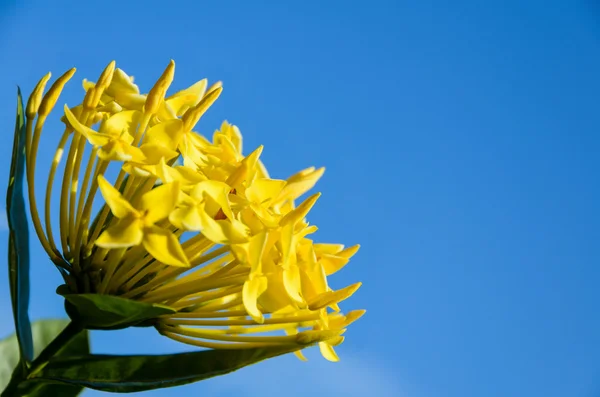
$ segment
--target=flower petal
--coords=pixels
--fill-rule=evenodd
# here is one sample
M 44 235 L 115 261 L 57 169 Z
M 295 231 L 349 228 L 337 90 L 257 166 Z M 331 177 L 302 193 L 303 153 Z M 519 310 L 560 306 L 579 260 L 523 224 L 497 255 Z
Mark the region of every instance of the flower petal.
M 264 317 L 258 307 L 257 303 L 259 296 L 267 290 L 267 278 L 263 276 L 258 276 L 249 280 L 244 283 L 242 294 L 244 306 L 249 315 L 258 323 L 262 324 L 264 321 Z
M 171 183 L 156 187 L 142 196 L 140 204 L 140 209 L 147 212 L 145 218 L 146 224 L 153 224 L 158 221 L 167 218 L 179 201 L 180 187 L 180 183 L 176 181 Z
M 64 108 L 65 115 L 69 123 L 73 128 L 76 131 L 84 136 L 92 145 L 97 146 L 102 146 L 108 143 L 111 137 L 101 134 L 86 126 L 79 122 L 79 121 L 71 111 L 66 104 Z
M 140 149 L 144 155 L 145 159 L 144 163 L 149 164 L 158 164 L 163 158 L 166 162 L 178 156 L 177 152 L 168 148 L 163 145 L 157 144 L 147 143 L 140 146 L 139 150 Z
M 124 130 L 134 137 L 141 114 L 139 111 L 133 110 L 128 110 L 116 113 L 107 119 L 101 124 L 99 132 L 103 134 L 115 136 L 120 136 Z
M 326 169 L 324 168 L 315 169 L 314 167 L 310 167 L 295 174 L 287 179 L 287 184 L 281 192 L 276 201 L 281 202 L 287 200 L 298 198 L 312 188 L 321 177 Z
M 138 211 L 134 209 L 130 203 L 124 198 L 118 190 L 101 175 L 98 175 L 98 183 L 103 197 L 115 217 L 120 218 L 124 218 L 129 215 L 137 215 Z
M 319 197 L 320 197 L 320 193 L 316 193 L 305 200 L 296 208 L 285 215 L 280 221 L 280 225 L 284 226 L 289 224 L 294 225 L 305 217 L 316 202 Z
M 319 344 L 319 348 L 321 353 L 323 357 L 329 361 L 334 362 L 338 362 L 339 358 L 334 349 L 332 345 L 327 342 L 320 342 Z
M 239 244 L 248 241 L 247 233 L 244 226 L 241 222 L 227 219 L 225 220 L 216 220 L 208 215 L 205 210 L 203 204 L 200 204 L 198 212 L 202 223 L 202 234 L 212 241 L 219 244 Z
M 323 267 L 327 276 L 331 275 L 342 269 L 349 261 L 349 259 L 342 256 L 336 255 L 326 254 L 322 254 L 319 259 L 319 261 Z
M 190 266 L 188 260 L 176 236 L 169 231 L 155 226 L 144 228 L 144 236 L 142 241 L 145 249 L 157 260 L 167 265 L 186 267 Z
M 169 215 L 169 222 L 174 226 L 180 229 L 183 229 L 187 231 L 200 231 L 202 228 L 202 219 L 199 214 L 198 208 L 195 206 L 183 206 L 172 211 Z
M 306 307 L 305 301 L 301 295 L 301 285 L 300 272 L 298 266 L 293 265 L 283 269 L 283 280 L 285 289 L 289 297 L 297 304 L 301 307 Z
M 110 249 L 117 248 L 124 248 L 138 245 L 142 242 L 143 234 L 142 225 L 139 219 L 132 216 L 120 220 L 112 225 L 99 236 L 95 243 L 99 247 Z
M 179 119 L 171 119 L 160 122 L 149 129 L 146 134 L 146 142 L 161 145 L 169 149 L 174 150 L 177 148 L 183 136 L 183 122 Z
M 263 178 L 258 178 L 253 181 L 251 186 L 246 190 L 246 197 L 251 201 L 255 203 L 264 203 L 269 201 L 273 199 L 278 196 L 284 187 L 287 181 L 282 180 L 278 180 Z

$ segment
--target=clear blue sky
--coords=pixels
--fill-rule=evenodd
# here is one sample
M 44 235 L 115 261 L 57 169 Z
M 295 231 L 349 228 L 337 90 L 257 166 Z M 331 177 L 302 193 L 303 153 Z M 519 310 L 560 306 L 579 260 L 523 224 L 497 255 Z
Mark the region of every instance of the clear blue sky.
M 332 282 L 336 288 L 360 280 L 365 284 L 343 307 L 368 309 L 367 315 L 348 330 L 338 364 L 327 363 L 313 351 L 307 364 L 286 356 L 228 376 L 180 388 L 194 395 L 225 396 L 406 396 L 413 397 L 600 396 L 600 7 L 581 1 L 434 2 L 334 1 L 271 2 L 113 1 L 21 1 L 0 7 L 0 125 L 6 137 L 0 147 L 0 186 L 6 186 L 17 83 L 27 94 L 46 71 L 58 74 L 75 65 L 79 69 L 64 98 L 75 105 L 84 76 L 93 79 L 112 58 L 136 79 L 146 91 L 171 58 L 177 60 L 176 89 L 204 77 L 224 81 L 225 92 L 201 124 L 201 131 L 211 134 L 224 118 L 240 126 L 247 150 L 265 144 L 264 160 L 274 176 L 283 177 L 309 165 L 328 167 L 318 187 L 324 194 L 310 216 L 322 241 L 363 244 L 360 253 Z M 64 316 L 61 299 L 53 293 L 60 276 L 34 241 L 31 317 Z M 117 333 L 93 333 L 93 351 L 130 353 L 182 351 L 187 349 L 147 331 L 134 330 Z M 11 332 L 6 272 L 0 272 L 0 335 Z M 1 231 L 0 258 L 6 258 L 6 231 Z M 59 136 L 48 130 L 44 141 L 52 148 Z M 148 396 L 169 396 L 173 390 L 151 392 Z M 48 162 L 52 153 L 48 150 L 37 163 Z

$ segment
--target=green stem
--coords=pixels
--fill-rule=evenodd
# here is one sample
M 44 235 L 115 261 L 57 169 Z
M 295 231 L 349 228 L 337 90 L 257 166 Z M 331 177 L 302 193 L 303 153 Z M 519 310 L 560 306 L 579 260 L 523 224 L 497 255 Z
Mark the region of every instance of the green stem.
M 28 375 L 34 372 L 42 367 L 68 343 L 73 338 L 83 330 L 81 326 L 75 322 L 71 321 L 55 339 L 50 342 L 47 346 L 31 364 L 28 369 L 24 369 L 20 362 L 13 374 L 9 383 L 0 396 L 1 397 L 18 397 L 23 395 L 28 391 L 19 389 L 20 384 L 27 379 Z

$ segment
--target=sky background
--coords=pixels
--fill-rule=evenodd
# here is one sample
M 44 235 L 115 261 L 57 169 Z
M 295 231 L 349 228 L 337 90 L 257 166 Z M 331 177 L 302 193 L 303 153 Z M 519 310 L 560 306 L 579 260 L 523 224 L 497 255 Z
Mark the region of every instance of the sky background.
M 368 314 L 348 329 L 338 364 L 328 363 L 312 350 L 306 364 L 289 355 L 232 374 L 181 388 L 177 392 L 213 396 L 388 396 L 409 397 L 600 396 L 600 76 L 600 7 L 595 2 L 575 1 L 418 1 L 236 2 L 148 1 L 0 1 L 0 126 L 5 137 L 0 145 L 0 186 L 7 186 L 17 83 L 27 96 L 39 78 L 49 70 L 56 77 L 75 65 L 78 69 L 57 106 L 80 103 L 82 78 L 94 80 L 112 58 L 147 92 L 172 57 L 177 63 L 174 91 L 203 78 L 224 81 L 224 93 L 199 125 L 199 131 L 210 135 L 225 118 L 241 128 L 247 152 L 264 143 L 263 159 L 274 177 L 283 178 L 310 165 L 328 168 L 317 189 L 324 193 L 308 219 L 319 226 L 318 240 L 362 245 L 361 251 L 330 283 L 338 288 L 360 280 L 364 286 L 341 307 L 348 309 L 366 308 Z M 62 299 L 53 293 L 61 278 L 36 241 L 32 239 L 31 318 L 64 317 Z M 147 329 L 91 334 L 94 353 L 161 353 L 190 350 Z M 0 336 L 12 332 L 6 272 L 0 272 Z M 46 128 L 38 166 L 49 164 L 61 130 Z M 5 221 L 0 234 L 0 258 L 7 258 Z M 167 389 L 146 394 L 167 397 L 176 391 Z M 86 391 L 83 396 L 100 396 L 100 392 Z

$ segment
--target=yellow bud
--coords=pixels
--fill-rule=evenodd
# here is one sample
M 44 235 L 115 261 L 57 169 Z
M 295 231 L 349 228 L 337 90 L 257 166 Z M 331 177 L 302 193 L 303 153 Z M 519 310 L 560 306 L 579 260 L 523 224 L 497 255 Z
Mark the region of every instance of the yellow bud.
M 30 119 L 34 117 L 37 112 L 41 102 L 45 87 L 47 83 L 51 77 L 51 73 L 49 72 L 38 82 L 29 98 L 26 109 L 26 116 Z
M 55 105 L 61 93 L 64 86 L 70 79 L 76 71 L 76 68 L 72 68 L 57 79 L 44 96 L 39 107 L 38 114 L 40 117 L 47 116 Z
M 172 82 L 174 77 L 175 67 L 175 63 L 172 59 L 169 64 L 161 76 L 153 87 L 148 94 L 146 101 L 144 105 L 144 112 L 148 114 L 154 114 L 158 111 L 159 107 L 164 99 L 167 91 Z
M 109 63 L 100 76 L 98 81 L 95 86 L 88 89 L 83 104 L 86 109 L 90 110 L 95 109 L 99 102 L 104 92 L 111 82 L 114 74 L 116 62 L 114 61 Z
M 208 109 L 219 97 L 222 91 L 222 87 L 218 86 L 207 93 L 198 104 L 194 107 L 187 110 L 183 116 L 182 119 L 184 123 L 184 131 L 191 131 L 202 116 Z
M 102 89 L 106 89 L 110 84 L 112 80 L 114 74 L 116 63 L 114 60 L 109 63 L 100 76 L 96 84 L 96 87 L 102 87 Z

